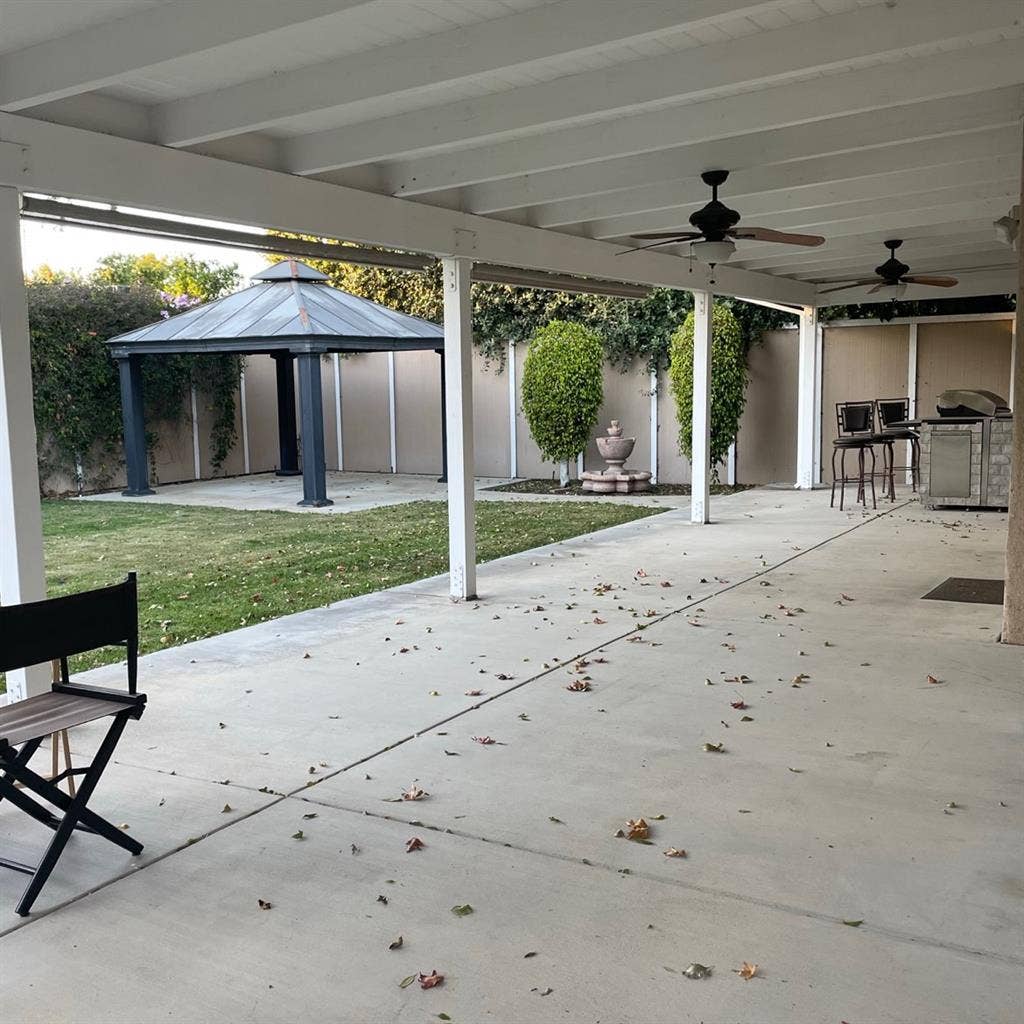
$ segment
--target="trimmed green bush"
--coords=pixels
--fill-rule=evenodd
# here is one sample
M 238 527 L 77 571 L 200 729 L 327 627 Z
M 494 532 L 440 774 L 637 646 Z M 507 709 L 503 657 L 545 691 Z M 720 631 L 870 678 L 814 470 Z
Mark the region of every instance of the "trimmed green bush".
M 713 478 L 717 480 L 717 465 L 724 460 L 737 433 L 744 406 L 747 381 L 746 350 L 742 329 L 735 315 L 726 306 L 715 303 L 712 313 L 711 376 L 710 397 L 710 460 Z M 669 381 L 677 412 L 680 450 L 688 458 L 692 457 L 693 351 L 694 331 L 694 313 L 690 312 L 684 322 L 673 334 L 670 346 Z
M 535 332 L 530 341 L 525 361 L 522 385 L 522 405 L 533 437 L 544 457 L 563 464 L 562 479 L 567 479 L 567 464 L 585 449 L 603 401 L 603 341 L 597 332 L 577 323 L 554 320 Z

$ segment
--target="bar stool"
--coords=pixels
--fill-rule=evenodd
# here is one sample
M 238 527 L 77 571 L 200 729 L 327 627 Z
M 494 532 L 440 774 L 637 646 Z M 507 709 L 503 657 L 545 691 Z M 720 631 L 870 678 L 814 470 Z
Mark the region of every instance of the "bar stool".
M 873 508 L 877 509 L 874 481 L 876 466 L 873 442 L 877 440 L 874 429 L 874 416 L 875 406 L 873 401 L 836 403 L 838 435 L 833 441 L 832 468 L 833 474 L 830 507 L 834 507 L 834 497 L 836 482 L 841 484 L 840 509 L 844 509 L 845 487 L 847 483 L 856 480 L 858 485 L 856 498 L 866 507 L 866 481 L 870 480 Z M 856 477 L 847 477 L 845 463 L 846 453 L 850 450 L 856 450 L 858 458 L 858 473 Z M 840 452 L 840 474 L 837 482 L 836 465 L 836 454 Z M 871 473 L 866 473 L 866 453 L 871 455 Z
M 919 433 L 908 425 L 910 404 L 909 397 L 896 399 L 876 399 L 879 433 L 876 439 L 883 447 L 883 480 L 888 480 L 888 493 L 891 501 L 895 501 L 894 473 L 896 468 L 910 471 L 912 490 L 916 493 L 919 479 Z M 910 442 L 910 464 L 906 466 L 894 467 L 894 443 L 899 440 Z

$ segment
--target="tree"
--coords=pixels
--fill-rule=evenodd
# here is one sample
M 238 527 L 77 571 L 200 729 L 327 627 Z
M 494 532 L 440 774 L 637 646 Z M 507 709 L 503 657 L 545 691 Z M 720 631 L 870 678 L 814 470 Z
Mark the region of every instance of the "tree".
M 747 378 L 745 339 L 738 320 L 731 310 L 722 304 L 715 303 L 712 311 L 710 448 L 709 457 L 714 479 L 717 479 L 717 466 L 725 457 L 738 431 L 740 418 L 744 409 Z M 680 451 L 692 459 L 693 350 L 694 340 L 694 315 L 692 311 L 672 336 L 669 381 L 677 411 Z
M 213 300 L 237 288 L 241 280 L 237 264 L 219 264 L 188 255 L 166 258 L 150 253 L 141 255 L 113 253 L 101 259 L 91 279 L 98 283 L 118 285 L 146 284 L 174 298 L 185 296 L 204 302 Z
M 561 463 L 560 476 L 563 488 L 568 482 L 568 463 L 584 450 L 594 427 L 603 398 L 603 351 L 601 338 L 595 331 L 577 323 L 554 320 L 535 332 L 530 341 L 524 366 L 522 386 L 522 405 L 533 437 L 544 456 Z

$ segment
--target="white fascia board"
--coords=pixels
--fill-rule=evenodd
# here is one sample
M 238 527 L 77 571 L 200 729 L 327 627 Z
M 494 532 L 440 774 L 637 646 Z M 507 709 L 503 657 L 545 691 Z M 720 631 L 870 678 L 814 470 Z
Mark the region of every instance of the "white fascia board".
M 283 3 L 278 0 L 247 0 L 242 10 L 236 0 L 174 0 L 0 56 L 0 110 L 16 111 L 64 97 L 107 87 L 154 66 L 183 57 L 190 57 L 305 22 L 333 16 L 363 4 L 368 0 L 303 0 L 302 4 Z
M 851 159 L 868 149 L 884 160 L 884 146 L 928 144 L 933 140 L 953 135 L 969 136 L 993 128 L 1015 127 L 1024 113 L 1024 102 L 1019 86 L 897 106 L 738 136 L 601 160 L 575 166 L 466 186 L 460 192 L 461 208 L 468 212 L 487 214 L 525 209 L 537 225 L 550 226 L 549 205 L 647 187 L 656 184 L 695 178 L 709 167 L 726 167 L 740 173 L 784 162 L 797 172 L 796 161 L 844 154 Z M 602 211 L 573 216 L 567 223 L 607 215 Z
M 312 173 L 464 146 L 480 139 L 492 139 L 593 118 L 635 113 L 655 105 L 686 102 L 712 95 L 716 90 L 764 87 L 816 72 L 829 72 L 890 56 L 909 56 L 906 51 L 1011 27 L 1019 13 L 1019 0 L 925 0 L 903 0 L 898 7 L 881 11 L 868 7 L 688 50 L 622 63 L 492 94 L 351 124 L 294 138 L 288 146 L 287 167 L 297 173 Z
M 1024 44 L 1018 37 L 991 44 L 799 82 L 577 126 L 432 156 L 407 160 L 382 168 L 381 178 L 390 194 L 409 195 L 572 166 L 666 148 L 666 141 L 677 139 L 705 142 L 939 98 L 1006 88 L 1020 84 Z M 288 166 L 301 170 L 301 158 Z
M 496 18 L 247 81 L 240 84 L 160 104 L 153 111 L 156 139 L 167 146 L 189 146 L 215 138 L 264 129 L 292 118 L 335 109 L 349 109 L 362 101 L 432 88 L 526 64 L 570 55 L 578 57 L 613 44 L 634 44 L 667 32 L 687 31 L 724 16 L 757 13 L 783 6 L 784 0 L 766 3 L 747 0 L 697 0 L 684 5 L 675 0 L 647 0 L 639 4 L 594 4 L 592 0 L 563 0 Z
M 511 224 L 185 152 L 7 114 L 0 114 L 0 140 L 28 148 L 27 160 L 11 160 L 10 179 L 0 181 L 26 190 L 284 231 L 342 238 L 357 242 L 431 254 L 465 256 L 480 262 L 683 289 L 706 288 L 710 274 L 706 267 L 655 253 L 634 253 L 624 258 L 616 246 L 548 231 Z M 716 291 L 797 304 L 813 302 L 814 286 L 721 266 L 715 273 Z

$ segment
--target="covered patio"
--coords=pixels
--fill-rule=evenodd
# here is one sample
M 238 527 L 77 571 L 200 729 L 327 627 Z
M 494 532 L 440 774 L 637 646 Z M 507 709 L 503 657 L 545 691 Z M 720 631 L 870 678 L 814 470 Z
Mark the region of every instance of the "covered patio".
M 1015 1020 L 1021 1001 L 1021 904 L 1018 892 L 1020 653 L 997 642 L 999 607 L 920 600 L 945 575 L 998 576 L 1006 517 L 922 513 L 911 503 L 877 516 L 831 515 L 816 493 L 749 491 L 720 503 L 722 529 L 700 530 L 682 510 L 489 564 L 492 598 L 447 607 L 444 577 L 293 616 L 145 658 L 148 716 L 125 742 L 104 786 L 103 801 L 147 848 L 138 860 L 81 841 L 68 852 L 28 924 L 12 917 L 3 927 L 4 1012 L 11 1020 L 150 1020 L 154 1001 L 184 1020 L 274 1020 L 301 1015 L 350 1020 L 419 1020 L 445 1012 L 454 1020 L 753 1020 L 802 1021 Z M 0 815 L 4 848 L 28 855 L 20 819 Z M 436 992 L 398 986 L 405 976 L 437 969 L 447 980 Z M 634 844 L 613 834 L 643 815 L 653 845 Z M 712 978 L 694 982 L 680 973 L 693 961 L 713 967 Z M 760 964 L 749 985 L 730 972 L 744 961 Z M 10 904 L 21 882 L 4 872 L 0 896 Z M 414 783 L 430 795 L 412 803 L 399 799 Z M 78 731 L 77 754 L 87 753 L 93 733 Z M 63 966 L 59 986 L 47 973 L 55 956 Z M 124 984 L 125 972 L 147 977 L 145 985 Z M 85 677 L 113 682 L 113 667 Z
M 1024 21 L 1019 0 L 722 0 L 607 5 L 584 0 L 251 3 L 103 2 L 32 6 L 0 0 L 0 601 L 7 606 L 46 596 L 20 222 L 31 209 L 71 222 L 269 249 L 267 231 L 320 239 L 288 243 L 299 258 L 345 241 L 345 259 L 380 266 L 442 265 L 449 573 L 145 657 L 139 673 L 152 707 L 125 739 L 97 797 L 146 848 L 134 861 L 75 837 L 31 918 L 0 921 L 3 1017 L 15 1020 L 202 1020 L 799 1021 L 1017 1021 L 1022 1009 L 1020 721 L 1024 627 L 1024 416 L 1014 419 L 1009 513 L 926 512 L 914 501 L 839 512 L 822 493 L 821 309 L 830 303 L 935 297 L 935 286 L 872 277 L 895 236 L 912 277 L 938 275 L 948 298 L 1018 293 Z M 694 292 L 692 497 L 684 509 L 476 567 L 471 283 L 475 279 L 631 296 L 659 286 Z M 716 293 L 780 308 L 798 316 L 796 469 L 791 490 L 755 490 L 710 504 L 711 317 Z M 709 195 L 700 173 L 720 170 L 740 227 L 678 240 Z M 922 600 L 950 576 L 1005 580 L 1005 606 Z M 48 666 L 7 674 L 12 700 L 48 690 Z M 21 817 L 0 806 L 1 841 L 16 851 L 33 843 Z M 1009 401 L 1024 393 L 1024 353 L 1014 346 Z M 645 843 L 615 836 L 641 817 L 651 833 Z M 73 734 L 79 758 L 96 742 L 89 726 Z M 9 906 L 20 880 L 0 874 L 0 894 Z M 415 980 L 435 969 L 445 982 L 423 991 Z M 672 236 L 639 251 L 651 231 Z

